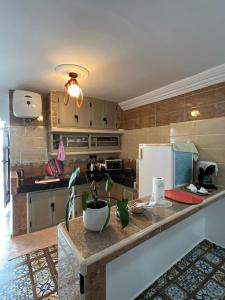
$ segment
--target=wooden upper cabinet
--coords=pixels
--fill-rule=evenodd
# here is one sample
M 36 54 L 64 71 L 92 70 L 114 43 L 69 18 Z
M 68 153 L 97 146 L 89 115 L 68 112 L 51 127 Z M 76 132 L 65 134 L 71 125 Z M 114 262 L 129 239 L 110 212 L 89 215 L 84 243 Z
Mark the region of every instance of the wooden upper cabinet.
M 85 97 L 84 97 L 82 106 L 80 108 L 76 108 L 76 112 L 75 117 L 77 125 L 76 126 L 80 128 L 90 128 L 91 126 L 91 101 L 89 98 Z
M 61 127 L 77 127 L 77 122 L 75 117 L 76 113 L 75 105 L 74 101 L 70 99 L 67 105 L 65 105 L 63 100 L 64 98 L 64 94 L 61 92 L 57 92 L 58 110 L 58 126 Z
M 49 95 L 48 112 L 49 125 L 50 127 L 69 128 L 80 128 L 103 129 L 117 129 L 117 104 L 112 102 L 105 101 L 98 99 L 88 97 L 84 97 L 83 103 L 81 107 L 77 109 L 74 99 L 70 99 L 67 105 L 64 104 L 64 93 L 52 91 Z
M 116 103 L 100 100 L 96 100 L 95 98 L 92 102 L 92 114 L 91 112 L 92 120 L 92 126 L 93 128 L 110 129 L 116 129 L 117 124 L 117 105 Z
M 104 101 L 100 100 L 93 99 L 91 103 L 91 127 L 95 129 L 100 129 L 104 128 L 104 120 L 103 122 L 104 114 Z
M 104 105 L 104 128 L 112 129 L 116 129 L 117 125 L 117 104 L 112 102 L 105 102 Z

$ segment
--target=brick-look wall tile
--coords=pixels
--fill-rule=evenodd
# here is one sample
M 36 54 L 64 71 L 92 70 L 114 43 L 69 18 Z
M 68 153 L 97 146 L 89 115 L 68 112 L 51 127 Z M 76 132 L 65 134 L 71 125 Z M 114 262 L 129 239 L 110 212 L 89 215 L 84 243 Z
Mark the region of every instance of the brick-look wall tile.
M 204 119 L 208 119 L 225 116 L 225 83 L 221 83 L 216 85 L 205 88 L 199 90 L 175 97 L 147 105 L 123 112 L 122 115 L 123 122 L 121 127 L 128 130 L 140 128 L 168 125 L 172 123 L 178 123 L 188 121 L 199 120 Z M 191 116 L 192 109 L 198 110 L 200 114 L 196 117 Z

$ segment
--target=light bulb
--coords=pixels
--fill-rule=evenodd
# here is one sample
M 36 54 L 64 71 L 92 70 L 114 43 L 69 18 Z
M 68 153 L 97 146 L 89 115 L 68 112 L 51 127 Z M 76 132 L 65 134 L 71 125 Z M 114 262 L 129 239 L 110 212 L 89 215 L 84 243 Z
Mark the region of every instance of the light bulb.
M 197 109 L 193 109 L 191 112 L 191 116 L 193 117 L 197 117 L 201 114 L 200 113 Z
M 74 84 L 69 85 L 68 90 L 68 94 L 72 97 L 76 97 L 78 98 L 80 94 L 80 87 L 77 85 L 73 83 Z
M 41 115 L 36 119 L 40 122 L 43 121 L 43 116 Z

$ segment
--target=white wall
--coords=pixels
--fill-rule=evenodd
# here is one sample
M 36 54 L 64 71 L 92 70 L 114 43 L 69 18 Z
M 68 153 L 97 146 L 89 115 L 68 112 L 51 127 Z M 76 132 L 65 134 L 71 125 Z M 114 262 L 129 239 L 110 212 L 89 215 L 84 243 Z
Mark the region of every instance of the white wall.
M 8 93 L 0 92 L 0 120 L 2 120 L 6 122 L 8 126 L 9 124 L 9 97 Z

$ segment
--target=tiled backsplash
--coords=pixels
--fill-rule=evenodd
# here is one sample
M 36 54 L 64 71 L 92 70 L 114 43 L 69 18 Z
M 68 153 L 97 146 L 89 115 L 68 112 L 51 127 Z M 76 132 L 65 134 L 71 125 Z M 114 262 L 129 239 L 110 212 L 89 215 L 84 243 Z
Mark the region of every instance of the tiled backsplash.
M 125 130 L 122 140 L 122 150 L 121 157 L 124 159 L 138 159 L 138 145 L 142 143 L 153 143 L 182 142 L 193 142 L 196 146 L 200 155 L 199 159 L 204 160 L 213 161 L 218 163 L 219 171 L 217 179 L 217 184 L 225 187 L 225 117 L 217 118 L 194 121 L 179 123 L 175 123 L 170 125 L 130 130 Z
M 47 161 L 47 132 L 45 126 L 24 126 L 10 125 L 10 138 L 11 166 L 16 165 L 30 163 L 42 163 Z
M 221 117 L 223 118 L 218 118 L 203 120 L 181 123 L 175 124 L 171 124 L 170 129 L 170 138 L 171 142 L 184 142 L 188 141 L 193 142 L 196 146 L 198 150 L 200 155 L 199 159 L 201 160 L 212 161 L 218 163 L 219 172 L 216 180 L 218 185 L 225 187 L 225 117 Z
M 128 130 L 149 127 L 168 125 L 172 123 L 176 123 L 195 120 L 206 119 L 225 116 L 225 83 L 221 83 L 216 85 L 212 86 L 182 95 L 155 103 L 150 104 L 127 111 L 123 111 L 121 117 L 121 128 L 128 129 Z M 199 111 L 199 116 L 193 117 L 191 114 L 192 109 Z

